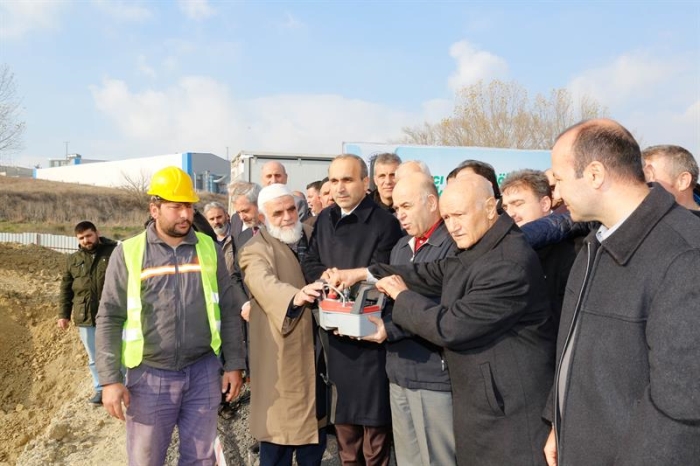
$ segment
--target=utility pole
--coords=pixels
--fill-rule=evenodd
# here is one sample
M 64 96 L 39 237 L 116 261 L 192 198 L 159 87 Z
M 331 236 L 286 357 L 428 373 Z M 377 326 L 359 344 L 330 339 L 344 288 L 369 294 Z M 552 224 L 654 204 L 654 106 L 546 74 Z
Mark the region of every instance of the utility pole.
M 64 141 L 65 147 L 65 156 L 67 160 L 68 157 L 68 147 L 69 141 Z

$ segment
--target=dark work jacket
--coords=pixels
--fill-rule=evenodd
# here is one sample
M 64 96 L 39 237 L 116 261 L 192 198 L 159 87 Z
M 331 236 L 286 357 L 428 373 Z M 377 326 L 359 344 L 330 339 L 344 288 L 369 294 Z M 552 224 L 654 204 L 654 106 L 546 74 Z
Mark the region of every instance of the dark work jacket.
M 392 214 L 392 216 L 395 212 L 395 211 L 392 205 L 387 205 L 382 202 L 378 189 L 374 189 L 369 195 L 373 198 L 371 199 L 380 207 L 384 210 Z
M 552 397 L 545 416 L 555 421 L 558 434 L 559 464 L 566 466 L 609 465 L 697 465 L 700 460 L 700 279 L 700 220 L 686 209 L 676 204 L 672 196 L 658 185 L 654 185 L 647 197 L 613 234 L 600 243 L 592 232 L 571 271 L 566 291 L 557 346 L 558 369 Z M 562 355 L 568 349 L 568 364 L 563 364 Z
M 444 361 L 441 347 L 433 344 L 422 338 L 404 330 L 393 322 L 391 317 L 393 310 L 391 305 L 383 317 L 386 331 L 388 336 L 386 349 L 387 353 L 386 371 L 390 382 L 409 389 L 423 389 L 439 391 L 450 391 L 451 387 L 448 370 Z M 414 256 L 410 243 L 413 237 L 407 236 L 402 237 L 391 252 L 390 265 L 407 265 L 413 263 L 431 262 L 453 255 L 458 251 L 443 222 L 431 235 L 428 240 L 418 251 Z M 432 296 L 436 304 L 440 301 L 440 295 Z
M 553 322 L 555 329 L 558 329 L 560 319 L 562 303 L 564 298 L 568 275 L 576 257 L 576 248 L 573 240 L 565 239 L 559 242 L 535 250 L 536 251 L 545 275 L 545 280 L 552 308 Z
M 452 385 L 457 465 L 499 465 L 538 466 L 544 464 L 542 449 L 551 427 L 542 420 L 540 407 L 545 405 L 554 368 L 554 334 L 543 274 L 538 258 L 510 217 L 503 213 L 477 244 L 451 257 L 434 262 L 399 267 L 382 265 L 369 267 L 375 277 L 397 273 L 403 277 L 409 288 L 398 295 L 393 315 L 394 323 L 444 348 Z M 434 295 L 442 292 L 439 305 L 423 295 Z
M 61 278 L 59 305 L 59 318 L 66 319 L 72 319 L 76 326 L 95 326 L 95 320 L 104 283 L 107 266 L 110 257 L 117 244 L 114 240 L 103 237 L 99 237 L 100 243 L 93 254 L 82 249 L 69 255 Z
M 391 250 L 401 236 L 400 224 L 393 216 L 380 208 L 369 196 L 365 196 L 355 210 L 342 219 L 340 209 L 337 205 L 325 209 L 320 213 L 311 237 L 308 254 L 302 265 L 306 279 L 310 282 L 317 280 L 328 267 L 337 267 L 342 269 L 364 267 L 377 262 L 388 262 Z M 331 408 L 328 413 L 330 422 L 338 424 L 353 424 L 369 426 L 382 426 L 390 424 L 390 414 L 388 381 L 385 370 L 386 358 L 385 346 L 371 342 L 354 340 L 321 330 L 328 338 L 327 357 L 327 375 L 331 384 Z

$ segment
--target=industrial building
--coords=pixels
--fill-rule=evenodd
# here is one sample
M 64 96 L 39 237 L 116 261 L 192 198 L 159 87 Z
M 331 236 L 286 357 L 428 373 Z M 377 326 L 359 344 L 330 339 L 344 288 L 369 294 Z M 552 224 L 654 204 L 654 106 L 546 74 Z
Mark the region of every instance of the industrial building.
M 84 160 L 79 154 L 70 154 L 60 166 L 34 169 L 34 178 L 38 179 L 112 187 L 147 187 L 153 174 L 157 171 L 167 166 L 177 166 L 190 175 L 195 183 L 195 188 L 199 191 L 218 193 L 226 193 L 228 184 L 230 180 L 230 162 L 210 153 L 185 152 L 179 153 L 148 157 L 111 161 Z

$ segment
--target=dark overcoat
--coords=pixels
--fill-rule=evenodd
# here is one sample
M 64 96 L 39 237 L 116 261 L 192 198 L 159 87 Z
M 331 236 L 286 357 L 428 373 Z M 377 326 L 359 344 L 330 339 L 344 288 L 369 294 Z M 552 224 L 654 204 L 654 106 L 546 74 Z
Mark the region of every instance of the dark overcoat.
M 388 262 L 392 248 L 401 237 L 401 228 L 397 219 L 379 207 L 369 196 L 365 196 L 352 213 L 341 218 L 340 208 L 336 205 L 320 212 L 310 240 L 308 253 L 302 265 L 307 281 L 316 281 L 328 267 L 337 267 L 343 269 L 363 267 L 380 262 Z M 390 425 L 389 384 L 385 370 L 386 354 L 384 344 L 378 345 L 372 342 L 354 340 L 321 330 L 328 341 L 326 346 L 328 378 L 331 384 L 331 396 L 329 414 L 330 422 L 338 424 L 352 424 L 368 426 L 383 426 Z
M 510 217 L 503 213 L 477 244 L 453 257 L 434 262 L 398 267 L 381 265 L 370 267 L 371 274 L 382 276 L 397 273 L 403 277 L 410 289 L 398 295 L 393 315 L 394 323 L 444 348 L 452 384 L 457 464 L 462 465 L 542 465 L 544 460 L 542 450 L 550 428 L 541 417 L 540 408 L 545 406 L 554 369 L 554 329 L 542 270 L 536 255 Z M 424 295 L 440 294 L 442 299 L 438 305 Z
M 545 275 L 545 280 L 552 309 L 554 327 L 558 328 L 561 312 L 561 308 L 565 293 L 566 285 L 571 268 L 576 257 L 575 241 L 568 239 L 563 239 L 565 240 L 536 249 L 536 251 Z
M 700 287 L 700 220 L 689 211 L 675 203 L 673 197 L 656 184 L 641 204 L 608 238 L 599 243 L 594 232 L 589 235 L 572 268 L 567 286 L 557 344 L 557 378 L 546 416 L 556 423 L 560 464 L 567 466 L 604 465 L 700 465 Z

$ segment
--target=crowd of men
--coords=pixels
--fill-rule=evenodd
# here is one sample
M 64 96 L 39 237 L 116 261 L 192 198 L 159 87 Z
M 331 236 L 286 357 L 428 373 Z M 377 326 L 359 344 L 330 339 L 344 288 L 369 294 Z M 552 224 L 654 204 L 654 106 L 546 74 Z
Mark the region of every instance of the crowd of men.
M 263 165 L 260 184 L 236 182 L 229 189 L 230 207 L 214 202 L 194 211 L 198 197 L 186 172 L 170 166 L 153 175 L 149 191 L 151 220 L 144 232 L 119 244 L 100 236 L 94 224 L 82 221 L 74 228 L 81 249 L 69 257 L 63 277 L 58 326 L 66 330 L 72 317 L 88 354 L 96 394 L 89 400 L 125 422 L 130 465 L 162 465 L 175 425 L 180 431 L 180 464 L 213 464 L 218 405 L 236 399 L 245 380 L 251 391 L 250 432 L 258 443 L 260 465 L 321 465 L 328 431 L 336 436 L 341 465 L 388 465 L 393 452 L 398 465 L 691 465 L 700 457 L 700 206 L 693 191 L 698 185 L 698 164 L 690 153 L 679 146 L 655 146 L 642 151 L 632 135 L 616 121 L 601 119 L 581 122 L 560 134 L 552 150 L 552 168 L 547 172 L 525 169 L 509 173 L 499 184 L 493 166 L 471 159 L 454 168 L 440 196 L 426 164 L 383 153 L 374 159 L 372 192 L 367 164 L 358 156 L 342 153 L 331 162 L 326 179 L 307 184 L 306 193 L 290 191 L 285 166 L 275 161 Z M 391 298 L 380 318 L 369 317 L 377 332 L 353 338 L 319 326 L 313 314 L 327 284 L 341 290 L 366 281 Z

